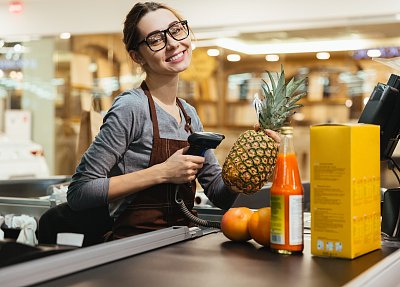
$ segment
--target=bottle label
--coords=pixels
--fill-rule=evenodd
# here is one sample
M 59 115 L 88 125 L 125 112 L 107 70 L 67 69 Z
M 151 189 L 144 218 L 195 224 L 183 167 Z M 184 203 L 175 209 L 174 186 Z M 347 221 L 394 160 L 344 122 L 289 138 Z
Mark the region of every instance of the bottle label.
M 274 244 L 285 244 L 285 238 L 284 236 L 285 230 L 284 197 L 283 195 L 271 195 L 271 223 L 270 221 L 271 228 L 270 241 Z
M 290 195 L 289 198 L 289 245 L 296 245 L 303 244 L 303 207 L 302 209 L 303 203 L 303 195 Z

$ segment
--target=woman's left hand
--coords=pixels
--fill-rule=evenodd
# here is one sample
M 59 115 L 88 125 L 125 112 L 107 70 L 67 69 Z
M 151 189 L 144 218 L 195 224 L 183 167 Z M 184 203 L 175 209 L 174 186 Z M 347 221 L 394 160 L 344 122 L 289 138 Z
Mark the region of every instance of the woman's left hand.
M 279 144 L 280 142 L 280 138 L 279 133 L 278 133 L 275 131 L 268 129 L 264 129 L 265 134 L 272 138 L 273 139 Z M 254 125 L 254 129 L 255 131 L 259 131 L 260 130 L 260 126 L 258 123 Z

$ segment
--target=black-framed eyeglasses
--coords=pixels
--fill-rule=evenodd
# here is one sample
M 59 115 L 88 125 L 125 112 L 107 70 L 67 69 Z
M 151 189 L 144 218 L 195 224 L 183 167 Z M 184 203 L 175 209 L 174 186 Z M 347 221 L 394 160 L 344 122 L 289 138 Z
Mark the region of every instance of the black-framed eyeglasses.
M 138 43 L 137 47 L 145 42 L 151 50 L 155 52 L 159 51 L 166 47 L 167 41 L 167 33 L 175 40 L 179 41 L 183 40 L 187 38 L 189 34 L 189 30 L 187 20 L 183 20 L 175 23 L 171 25 L 171 26 L 164 30 L 159 31 L 155 31 L 146 36 L 143 41 Z

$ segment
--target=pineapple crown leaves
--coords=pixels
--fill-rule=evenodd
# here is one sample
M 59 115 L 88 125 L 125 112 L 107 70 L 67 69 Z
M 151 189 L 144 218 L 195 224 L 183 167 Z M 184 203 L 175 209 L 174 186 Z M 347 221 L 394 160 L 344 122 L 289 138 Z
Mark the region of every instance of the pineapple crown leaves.
M 260 125 L 264 129 L 268 129 L 277 130 L 284 125 L 288 118 L 295 113 L 295 110 L 303 106 L 296 103 L 307 94 L 304 92 L 297 94 L 295 93 L 304 85 L 306 78 L 304 77 L 298 79 L 292 78 L 286 85 L 285 80 L 285 75 L 283 65 L 281 65 L 281 73 L 275 73 L 267 71 L 270 82 L 270 86 L 264 79 L 262 84 L 262 88 L 264 95 L 262 99 L 257 95 L 255 96 L 254 103 Z

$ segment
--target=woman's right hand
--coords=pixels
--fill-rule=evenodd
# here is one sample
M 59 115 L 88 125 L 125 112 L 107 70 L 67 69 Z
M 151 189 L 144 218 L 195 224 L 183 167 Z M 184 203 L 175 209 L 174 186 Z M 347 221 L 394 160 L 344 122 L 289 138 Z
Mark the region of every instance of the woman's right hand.
M 159 166 L 162 168 L 162 175 L 166 181 L 172 183 L 176 184 L 180 184 L 190 182 L 195 179 L 199 169 L 201 169 L 205 160 L 204 157 L 199 156 L 187 155 L 185 154 L 189 148 L 187 147 L 177 151 L 173 154 L 163 163 Z

